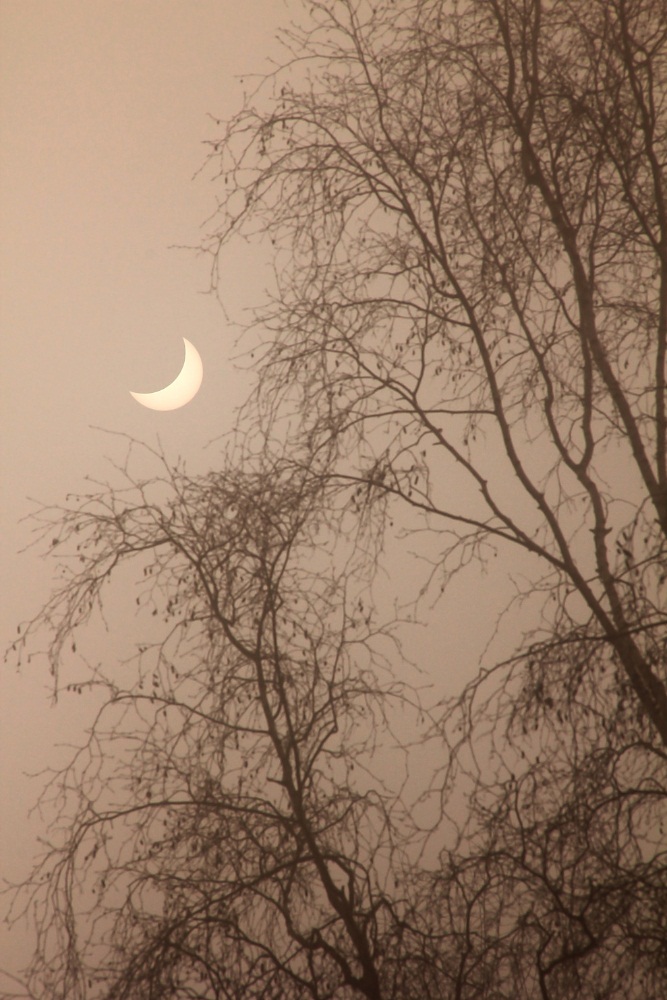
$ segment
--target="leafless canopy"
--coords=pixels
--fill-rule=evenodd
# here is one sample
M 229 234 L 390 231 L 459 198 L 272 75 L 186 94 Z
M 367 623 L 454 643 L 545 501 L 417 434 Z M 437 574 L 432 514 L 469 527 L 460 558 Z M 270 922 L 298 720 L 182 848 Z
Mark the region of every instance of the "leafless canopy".
M 266 233 L 276 246 L 277 294 L 257 320 L 270 334 L 258 397 L 261 413 L 300 412 L 292 443 L 306 452 L 338 442 L 337 474 L 366 480 L 424 514 L 438 537 L 447 539 L 440 564 L 444 576 L 462 549 L 484 552 L 483 543 L 529 551 L 557 599 L 559 631 L 587 629 L 607 638 L 661 739 L 667 744 L 667 700 L 663 676 L 637 638 L 637 628 L 664 630 L 664 541 L 667 534 L 666 359 L 667 321 L 667 68 L 665 7 L 659 0 L 423 2 L 314 4 L 310 30 L 288 33 L 294 61 L 272 81 L 274 98 L 240 112 L 212 153 L 228 195 L 208 247 L 218 257 L 236 233 Z M 657 576 L 650 591 L 634 582 L 651 567 Z
M 19 892 L 15 906 L 31 906 L 39 940 L 24 996 L 73 1000 L 280 998 L 426 1000 L 635 1000 L 667 994 L 667 410 L 667 12 L 663 0 L 316 0 L 285 35 L 287 62 L 259 86 L 210 151 L 221 200 L 206 241 L 215 285 L 237 237 L 269 240 L 275 252 L 275 290 L 255 318 L 257 389 L 239 416 L 239 444 L 217 471 L 198 478 L 167 466 L 151 479 L 134 474 L 132 448 L 120 482 L 39 517 L 47 538 L 74 559 L 53 599 L 17 642 L 19 655 L 43 626 L 58 687 L 103 692 L 88 743 L 48 786 L 62 817 L 35 875 Z M 481 668 L 460 695 L 425 708 L 406 685 L 401 622 L 383 622 L 369 586 L 396 531 L 428 540 L 429 557 L 414 597 L 418 614 L 464 565 L 469 573 L 493 556 L 521 557 L 525 597 L 544 597 L 539 618 L 509 661 Z M 132 664 L 88 665 L 84 680 L 72 679 L 73 637 L 107 606 L 103 589 L 128 561 L 143 573 L 136 603 L 156 620 Z

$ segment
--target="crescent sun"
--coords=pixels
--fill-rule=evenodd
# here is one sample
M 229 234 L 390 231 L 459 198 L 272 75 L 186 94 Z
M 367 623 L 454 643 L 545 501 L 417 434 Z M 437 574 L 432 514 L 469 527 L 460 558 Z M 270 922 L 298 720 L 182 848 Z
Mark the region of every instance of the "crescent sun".
M 185 346 L 185 357 L 181 370 L 175 379 L 165 387 L 157 391 L 149 393 L 140 393 L 130 392 L 134 399 L 142 405 L 151 409 L 165 411 L 179 408 L 191 401 L 199 390 L 203 377 L 203 366 L 201 358 L 197 350 L 187 339 L 183 338 L 183 342 Z

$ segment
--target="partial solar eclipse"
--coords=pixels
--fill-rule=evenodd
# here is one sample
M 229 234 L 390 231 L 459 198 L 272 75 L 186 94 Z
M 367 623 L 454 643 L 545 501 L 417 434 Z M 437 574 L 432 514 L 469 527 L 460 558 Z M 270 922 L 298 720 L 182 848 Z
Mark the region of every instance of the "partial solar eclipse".
M 149 393 L 140 393 L 130 392 L 134 399 L 142 405 L 150 409 L 166 411 L 180 408 L 192 400 L 200 388 L 203 376 L 203 366 L 201 358 L 197 350 L 187 339 L 183 338 L 185 349 L 185 357 L 181 371 L 173 381 L 162 389 Z

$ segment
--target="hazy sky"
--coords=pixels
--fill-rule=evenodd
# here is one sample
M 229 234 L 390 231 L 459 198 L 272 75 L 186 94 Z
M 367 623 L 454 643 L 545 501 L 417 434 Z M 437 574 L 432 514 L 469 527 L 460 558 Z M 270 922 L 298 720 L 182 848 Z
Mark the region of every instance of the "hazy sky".
M 192 465 L 215 464 L 215 449 L 203 450 L 207 442 L 230 426 L 233 408 L 243 394 L 242 380 L 229 364 L 235 338 L 217 302 L 207 294 L 207 260 L 168 247 L 198 243 L 201 225 L 216 206 L 210 175 L 191 180 L 207 156 L 204 141 L 217 133 L 209 114 L 225 118 L 240 107 L 244 86 L 237 77 L 264 68 L 276 24 L 286 18 L 282 0 L 17 0 L 0 0 L 0 231 L 1 237 L 2 421 L 1 642 L 3 649 L 48 593 L 53 567 L 33 553 L 16 554 L 29 539 L 27 527 L 16 522 L 30 510 L 26 497 L 53 502 L 85 486 L 84 476 L 108 476 L 104 455 L 121 455 L 120 444 L 91 428 L 102 427 L 153 442 L 158 432 L 168 455 L 185 454 Z M 24 875 L 42 825 L 25 817 L 39 786 L 24 779 L 21 772 L 46 766 L 55 742 L 74 739 L 86 711 L 80 702 L 50 709 L 44 664 L 18 674 L 5 668 L 0 677 L 0 875 Z M 161 414 L 138 406 L 127 390 L 151 391 L 171 381 L 182 364 L 184 335 L 196 345 L 204 360 L 204 382 L 197 398 L 182 410 Z M 229 306 L 239 308 L 263 287 L 251 250 L 228 267 Z M 18 967 L 21 940 L 1 934 L 0 965 Z
M 122 443 L 92 428 L 101 427 L 154 443 L 158 433 L 169 457 L 185 456 L 191 469 L 214 467 L 216 451 L 205 444 L 231 427 L 233 411 L 246 392 L 230 361 L 236 335 L 215 299 L 207 294 L 207 259 L 169 248 L 200 241 L 203 222 L 215 208 L 215 186 L 206 172 L 192 180 L 207 156 L 204 141 L 220 133 L 208 115 L 225 118 L 239 109 L 251 73 L 265 69 L 277 24 L 286 22 L 286 6 L 275 0 L 0 0 L 0 186 L 2 373 L 2 497 L 0 638 L 4 648 L 15 636 L 17 623 L 33 615 L 49 592 L 54 566 L 34 553 L 16 554 L 30 539 L 27 526 L 17 523 L 31 508 L 26 497 L 57 503 L 69 492 L 85 491 L 85 476 L 114 478 L 104 455 L 122 456 Z M 44 768 L 54 757 L 56 744 L 78 740 L 88 714 L 85 697 L 49 707 L 49 679 L 42 662 L 17 673 L 6 668 L 0 675 L 0 876 L 25 876 L 44 826 L 39 817 L 26 818 L 41 784 L 24 779 L 23 772 Z M 433 646 L 435 671 L 444 685 L 457 686 L 476 658 L 461 641 L 483 643 L 491 628 L 490 613 L 504 601 L 491 574 L 451 598 L 436 617 L 443 631 Z M 152 391 L 171 381 L 181 367 L 184 335 L 196 345 L 204 360 L 204 383 L 196 399 L 185 408 L 165 414 L 141 408 L 128 391 Z M 239 246 L 226 268 L 221 290 L 233 315 L 261 295 L 264 284 L 259 251 Z M 17 968 L 27 956 L 21 931 L 0 934 L 0 966 Z

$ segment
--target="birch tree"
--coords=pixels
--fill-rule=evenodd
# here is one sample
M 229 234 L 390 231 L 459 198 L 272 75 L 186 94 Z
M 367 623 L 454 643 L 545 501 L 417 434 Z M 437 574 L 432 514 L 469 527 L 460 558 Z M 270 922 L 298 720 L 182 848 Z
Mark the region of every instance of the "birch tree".
M 285 425 L 294 454 L 336 446 L 330 473 L 364 497 L 389 499 L 433 532 L 433 574 L 443 586 L 461 562 L 524 551 L 534 557 L 527 592 L 545 592 L 545 628 L 558 636 L 605 638 L 656 734 L 667 744 L 664 544 L 667 531 L 666 364 L 667 319 L 666 12 L 661 0 L 410 2 L 314 2 L 308 26 L 284 34 L 293 57 L 224 129 L 210 156 L 219 176 L 221 207 L 206 246 L 214 260 L 214 280 L 235 237 L 259 234 L 276 246 L 276 291 L 256 320 L 267 339 L 257 398 L 258 417 L 298 411 L 299 419 Z

